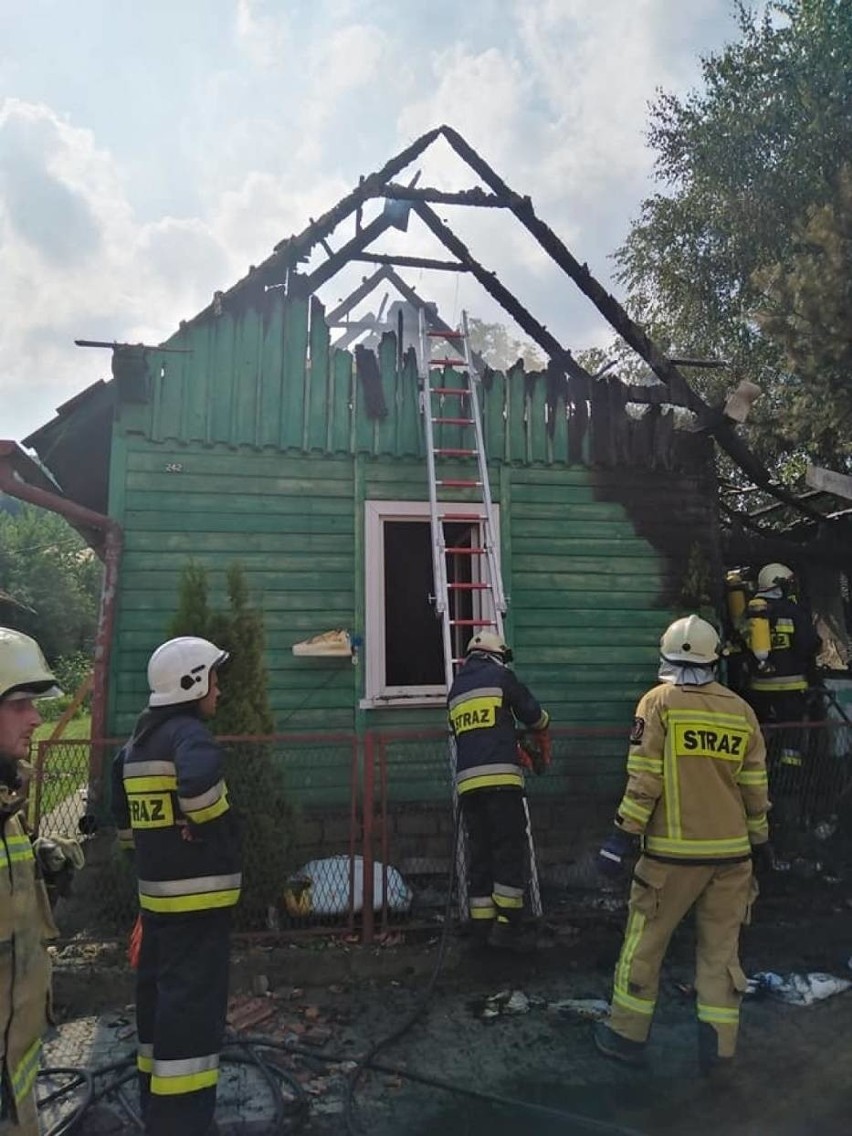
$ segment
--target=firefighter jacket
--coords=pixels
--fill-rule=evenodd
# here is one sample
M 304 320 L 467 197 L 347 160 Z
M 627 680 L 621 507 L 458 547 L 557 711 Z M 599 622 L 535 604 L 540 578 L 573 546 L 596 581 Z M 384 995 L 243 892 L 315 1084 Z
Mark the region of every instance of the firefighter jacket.
M 768 801 L 764 743 L 754 711 L 737 695 L 715 681 L 699 686 L 658 685 L 643 696 L 636 710 L 627 765 L 628 781 L 615 824 L 628 833 L 642 835 L 645 855 L 663 861 L 715 863 L 748 859 L 752 846 L 768 841 Z
M 456 785 L 459 794 L 494 788 L 524 788 L 524 773 L 517 760 L 516 719 L 529 729 L 545 729 L 550 719 L 531 693 L 508 668 L 488 656 L 473 653 L 466 661 L 455 678 L 448 696 L 449 723 L 456 742 Z
M 222 751 L 203 722 L 188 709 L 176 707 L 163 711 L 146 711 L 140 718 L 133 736 L 117 755 L 113 767 L 113 809 L 121 843 L 132 839 L 135 852 L 140 907 L 145 911 L 166 915 L 182 915 L 233 906 L 238 902 L 241 886 L 239 839 L 224 780 Z
M 39 1062 L 42 1036 L 47 1026 L 50 991 L 50 961 L 45 944 L 58 935 L 51 912 L 47 894 L 21 814 L 24 800 L 16 791 L 0 781 L 0 1074 L 2 1081 L 0 1097 L 9 1091 L 16 1113 L 33 1089 Z
M 767 614 L 770 626 L 771 647 L 765 670 L 755 670 L 751 677 L 749 685 L 751 690 L 764 693 L 784 693 L 804 691 L 809 686 L 808 678 L 818 646 L 818 638 L 809 618 L 799 605 L 786 597 L 767 598 Z

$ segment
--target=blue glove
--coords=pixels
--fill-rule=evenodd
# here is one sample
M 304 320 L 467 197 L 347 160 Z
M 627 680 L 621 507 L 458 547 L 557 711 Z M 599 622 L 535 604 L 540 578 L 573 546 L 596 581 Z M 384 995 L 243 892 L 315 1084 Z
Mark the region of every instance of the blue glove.
M 625 870 L 627 861 L 633 858 L 638 853 L 640 840 L 639 836 L 615 829 L 612 833 L 604 842 L 597 854 L 597 866 L 600 873 L 608 878 L 618 878 L 622 876 Z

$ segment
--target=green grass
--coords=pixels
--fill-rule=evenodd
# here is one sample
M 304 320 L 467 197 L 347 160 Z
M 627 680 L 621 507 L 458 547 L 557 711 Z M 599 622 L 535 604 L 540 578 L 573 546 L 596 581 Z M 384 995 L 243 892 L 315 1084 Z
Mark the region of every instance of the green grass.
M 91 717 L 82 716 L 69 722 L 59 743 L 47 749 L 41 798 L 41 817 L 46 816 L 87 782 L 90 747 L 74 745 L 65 746 L 61 743 L 89 739 L 91 731 Z M 33 738 L 33 762 L 37 755 L 36 743 L 49 738 L 55 727 L 56 722 L 44 722 L 35 732 Z M 30 791 L 30 821 L 34 820 L 35 793 Z

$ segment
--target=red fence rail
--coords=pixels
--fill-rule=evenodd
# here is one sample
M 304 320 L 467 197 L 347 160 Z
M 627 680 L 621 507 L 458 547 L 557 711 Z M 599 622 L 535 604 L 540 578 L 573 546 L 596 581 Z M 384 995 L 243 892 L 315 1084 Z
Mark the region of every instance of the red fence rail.
M 245 894 L 237 916 L 239 931 L 250 936 L 289 937 L 320 933 L 356 937 L 365 943 L 402 927 L 435 926 L 447 900 L 447 881 L 454 835 L 451 777 L 444 731 L 369 731 L 361 737 L 346 732 L 223 738 L 232 798 L 244 821 Z M 88 868 L 76 878 L 75 894 L 57 914 L 64 933 L 102 939 L 125 934 L 135 915 L 134 870 L 115 849 L 108 800 L 92 763 L 93 753 L 114 754 L 118 744 L 109 740 L 39 742 L 30 794 L 30 819 L 43 834 L 73 835 L 83 814 L 94 811 L 100 824 L 96 835 L 85 837 Z M 552 765 L 545 776 L 528 778 L 527 792 L 543 890 L 552 897 L 606 831 L 624 782 L 625 730 L 623 726 L 554 729 Z M 852 725 L 836 720 L 767 726 L 773 837 L 784 855 L 809 855 L 808 849 L 852 827 Z M 803 764 L 788 765 L 781 758 L 796 742 Z

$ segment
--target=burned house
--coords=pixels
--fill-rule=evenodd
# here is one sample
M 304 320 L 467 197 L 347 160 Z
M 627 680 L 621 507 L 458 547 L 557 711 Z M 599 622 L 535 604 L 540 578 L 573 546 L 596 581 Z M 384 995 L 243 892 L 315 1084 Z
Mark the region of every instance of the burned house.
M 415 315 L 439 332 L 450 325 L 403 278 L 408 267 L 471 273 L 548 357 L 544 371 L 482 372 L 481 408 L 508 610 L 505 624 L 520 673 L 550 710 L 555 726 L 629 723 L 635 699 L 655 676 L 658 636 L 675 613 L 718 600 L 721 575 L 712 439 L 734 451 L 739 443 L 723 416 L 695 432 L 707 409 L 680 374 L 536 215 L 529 199 L 514 194 L 458 134 L 445 127 L 420 139 L 272 255 L 157 347 L 114 345 L 111 381 L 98 383 L 58 410 L 57 417 L 25 440 L 55 480 L 54 490 L 105 548 L 109 566 L 99 653 L 97 730 L 112 737 L 127 731 L 146 696 L 146 658 L 167 633 L 182 570 L 190 559 L 208 569 L 216 602 L 230 563 L 240 561 L 265 619 L 270 697 L 279 730 L 304 735 L 326 730 L 362 738 L 367 731 L 442 727 L 445 693 L 439 632 L 430 600 L 433 591 L 423 430 L 418 399 L 419 365 L 410 323 Z M 654 371 L 654 382 L 632 388 L 611 374 L 592 376 L 472 254 L 432 207 L 437 202 L 506 210 L 521 222 Z M 484 185 L 455 194 L 400 185 L 394 179 L 442 133 Z M 368 251 L 384 231 L 406 223 L 416 216 L 442 242 L 452 259 L 441 262 Z M 346 304 L 327 309 L 318 293 L 342 266 L 357 259 L 372 267 Z M 398 302 L 360 329 L 350 311 L 381 280 L 397 288 Z M 346 633 L 344 653 L 317 654 L 297 645 L 335 629 Z M 619 777 L 623 746 L 609 740 L 593 772 Z M 447 534 L 460 546 L 480 539 L 474 523 Z M 328 242 L 341 225 L 354 221 L 354 234 L 335 250 Z M 444 425 L 439 442 L 449 448 L 459 443 L 455 426 Z M 308 256 L 320 247 L 327 258 L 304 270 Z M 385 205 L 371 221 L 366 216 L 376 199 Z

